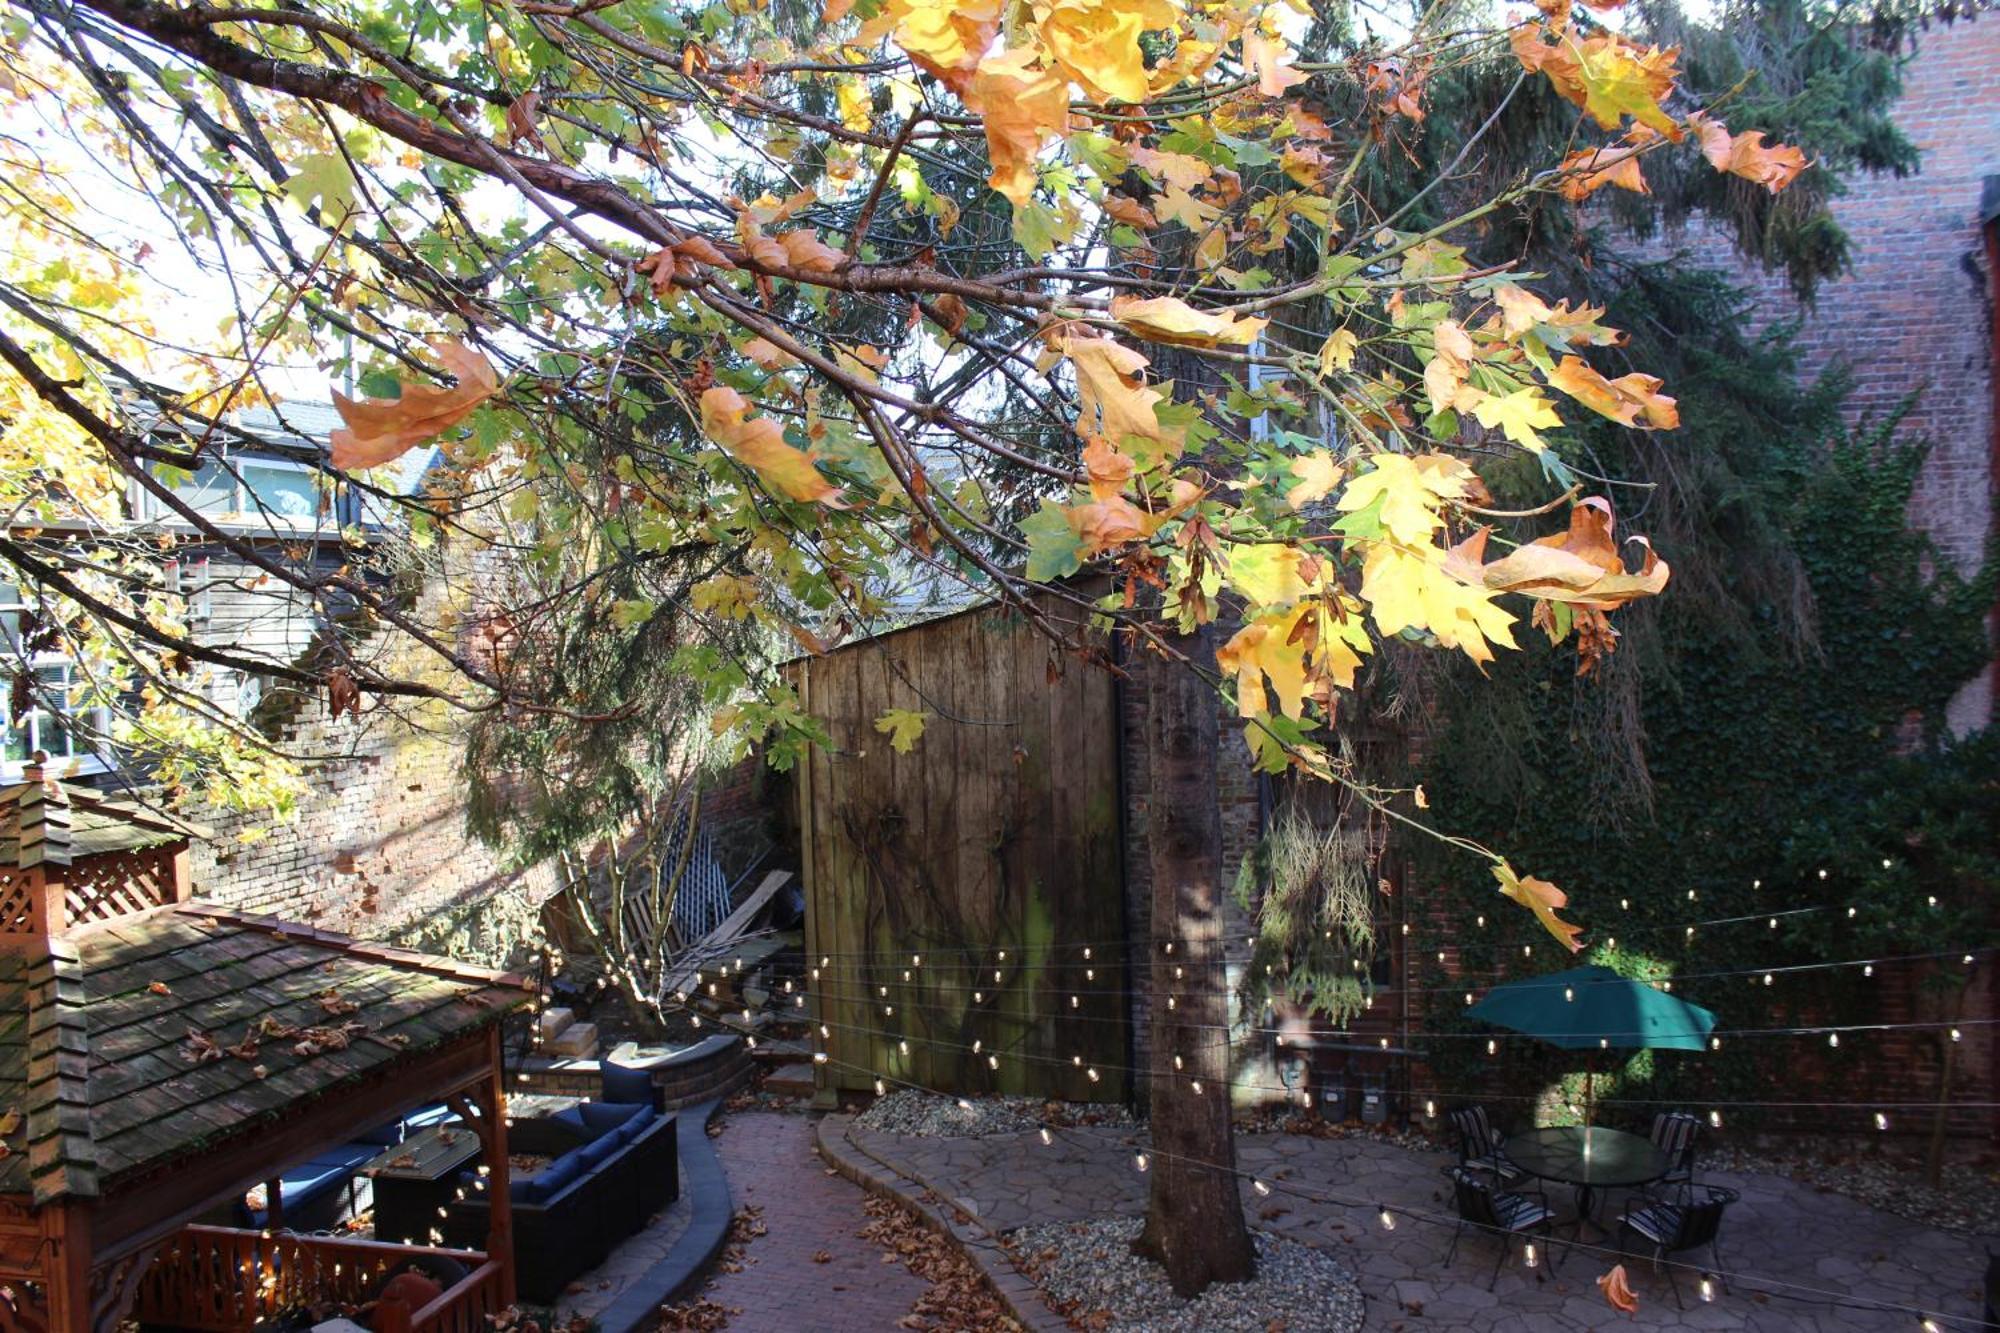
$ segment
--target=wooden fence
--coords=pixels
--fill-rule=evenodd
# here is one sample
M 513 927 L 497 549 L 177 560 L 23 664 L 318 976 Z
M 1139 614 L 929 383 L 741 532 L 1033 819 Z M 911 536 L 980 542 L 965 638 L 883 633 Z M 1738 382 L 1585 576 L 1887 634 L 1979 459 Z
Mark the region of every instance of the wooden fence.
M 807 710 L 829 729 L 832 750 L 816 749 L 796 774 L 810 965 L 827 960 L 812 994 L 813 1011 L 827 1030 L 821 1086 L 866 1090 L 877 1076 L 964 1093 L 996 1091 L 1089 1100 L 1122 1100 L 1129 1053 L 1124 949 L 1108 942 L 1124 938 L 1117 691 L 1109 670 L 1058 652 L 1017 614 L 983 607 L 864 641 L 787 668 Z M 890 709 L 925 713 L 925 732 L 905 754 L 875 724 Z M 1049 603 L 1067 621 L 1075 608 Z

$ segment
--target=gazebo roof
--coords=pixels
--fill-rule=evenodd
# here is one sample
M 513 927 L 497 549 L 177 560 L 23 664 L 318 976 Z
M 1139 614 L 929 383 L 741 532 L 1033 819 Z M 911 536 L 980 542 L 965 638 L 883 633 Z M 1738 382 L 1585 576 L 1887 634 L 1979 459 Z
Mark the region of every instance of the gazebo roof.
M 210 835 L 206 828 L 165 815 L 90 787 L 68 783 L 44 783 L 58 789 L 63 800 L 70 808 L 70 854 L 79 857 L 142 849 L 188 838 L 201 839 Z M 16 811 L 22 796 L 34 788 L 35 783 L 24 782 L 0 786 L 0 864 L 14 864 L 19 858 Z
M 263 917 L 190 902 L 85 928 L 48 941 L 48 951 L 0 954 L 0 1146 L 0 1193 L 32 1194 L 38 1204 L 60 1196 L 109 1194 L 121 1180 L 274 1125 L 282 1116 L 351 1082 L 394 1076 L 394 1065 L 491 1024 L 532 996 L 521 978 Z

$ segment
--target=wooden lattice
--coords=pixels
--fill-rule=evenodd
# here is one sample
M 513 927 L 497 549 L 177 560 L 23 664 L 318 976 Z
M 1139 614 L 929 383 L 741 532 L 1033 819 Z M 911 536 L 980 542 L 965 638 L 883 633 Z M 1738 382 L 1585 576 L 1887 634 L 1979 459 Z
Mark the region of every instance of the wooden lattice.
M 35 873 L 9 867 L 0 869 L 0 935 L 24 935 L 37 933 L 34 904 L 34 889 L 38 881 Z
M 172 858 L 153 850 L 96 855 L 79 859 L 65 871 L 65 906 L 69 924 L 117 919 L 174 901 Z

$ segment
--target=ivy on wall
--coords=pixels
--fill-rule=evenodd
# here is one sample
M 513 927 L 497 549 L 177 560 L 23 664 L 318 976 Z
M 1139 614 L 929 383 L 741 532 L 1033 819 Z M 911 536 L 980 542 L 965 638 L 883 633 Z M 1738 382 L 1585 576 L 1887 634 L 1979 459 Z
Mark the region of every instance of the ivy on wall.
M 1625 644 L 1605 677 L 1577 680 L 1574 651 L 1537 642 L 1493 665 L 1491 683 L 1449 678 L 1440 690 L 1444 725 L 1415 771 L 1442 820 L 1536 867 L 1566 890 L 1593 946 L 1583 957 L 1644 978 L 1982 947 L 1993 938 L 1988 902 L 2000 879 L 2000 746 L 1991 735 L 1952 741 L 1942 726 L 1947 700 L 1991 661 L 1982 621 L 1994 598 L 1990 573 L 1967 580 L 1940 566 L 1906 514 L 1926 445 L 1900 435 L 1895 418 L 1843 427 L 1839 377 L 1800 386 L 1783 330 L 1751 338 L 1740 300 L 1718 276 L 1675 266 L 1631 265 L 1611 318 L 1673 348 L 1685 428 L 1665 444 L 1604 432 L 1576 441 L 1570 453 L 1592 472 L 1650 478 L 1654 487 L 1623 502 L 1676 533 L 1676 585 L 1649 615 L 1630 618 Z M 1831 1089 L 1868 1067 L 1874 1043 L 1860 1033 L 1840 1047 L 1803 1037 L 1725 1039 L 1719 1051 L 1605 1056 L 1598 1095 L 1704 1101 L 1813 1100 L 1808 1070 L 1824 1071 Z M 1496 910 L 1484 871 L 1413 847 L 1429 898 L 1419 912 L 1434 940 L 1412 940 L 1425 1029 L 1466 1031 L 1462 988 L 1434 959 L 1450 943 L 1467 975 L 1523 976 L 1572 965 L 1514 914 Z M 1675 992 L 1717 1011 L 1722 1029 L 1878 1022 L 1877 980 L 1859 967 L 1685 981 Z M 1482 1040 L 1437 1038 L 1429 1058 L 1440 1086 L 1548 1095 L 1542 1111 L 1560 1120 L 1581 1064 L 1524 1038 L 1508 1041 L 1499 1083 Z M 1954 956 L 1925 971 L 1923 1009 L 1948 1020 L 1969 970 Z M 1749 918 L 1687 932 L 1686 923 Z M 1935 1057 L 1948 1036 L 1925 1038 Z

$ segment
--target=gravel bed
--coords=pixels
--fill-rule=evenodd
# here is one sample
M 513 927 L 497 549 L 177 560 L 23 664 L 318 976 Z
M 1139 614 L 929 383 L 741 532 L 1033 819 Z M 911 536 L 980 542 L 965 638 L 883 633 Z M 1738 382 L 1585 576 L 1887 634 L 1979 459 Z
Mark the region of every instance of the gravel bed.
M 1837 1146 L 1804 1144 L 1795 1150 L 1716 1147 L 1698 1153 L 1697 1171 L 1755 1172 L 1788 1177 L 1824 1191 L 1841 1194 L 1878 1209 L 1937 1228 L 1983 1237 L 2000 1236 L 2000 1180 L 1993 1171 L 1966 1164 L 1947 1164 L 1940 1189 L 1925 1185 L 1921 1164 L 1905 1158 L 1864 1151 L 1847 1151 Z
M 1249 1283 L 1215 1285 L 1190 1302 L 1175 1296 L 1159 1266 L 1130 1252 L 1143 1225 L 1139 1218 L 1107 1218 L 1080 1222 L 1043 1224 L 1019 1229 L 1008 1236 L 1024 1264 L 1054 1304 L 1081 1325 L 1105 1333 L 1349 1333 L 1362 1327 L 1365 1303 L 1349 1272 L 1332 1256 L 1303 1244 L 1262 1233 L 1252 1233 L 1258 1252 L 1258 1275 Z
M 959 1137 L 1032 1131 L 1043 1123 L 1073 1126 L 1131 1127 L 1138 1122 L 1124 1106 L 1049 1102 L 1023 1097 L 974 1097 L 964 1101 L 914 1089 L 898 1089 L 880 1098 L 857 1117 L 857 1124 L 867 1130 L 923 1138 Z

